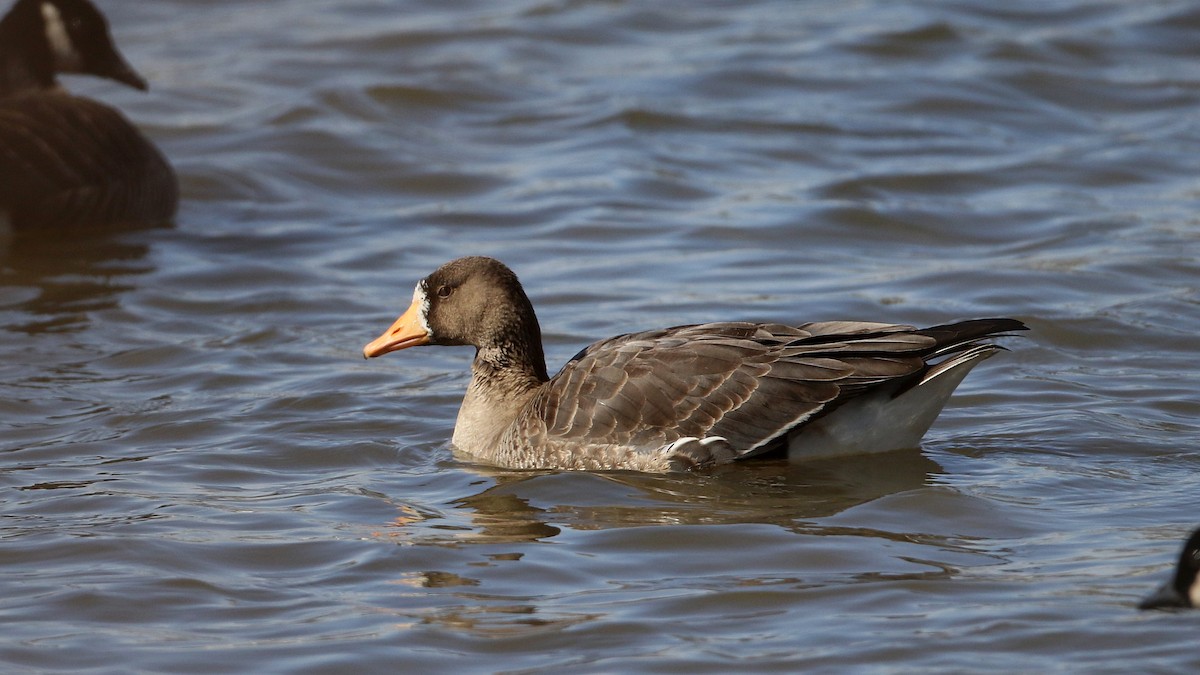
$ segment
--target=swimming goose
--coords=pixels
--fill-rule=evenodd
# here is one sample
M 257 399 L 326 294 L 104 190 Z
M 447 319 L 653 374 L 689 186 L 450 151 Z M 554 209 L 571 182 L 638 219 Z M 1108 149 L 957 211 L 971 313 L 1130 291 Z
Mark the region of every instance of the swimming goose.
M 727 322 L 682 326 L 622 335 L 597 342 L 575 355 L 553 379 L 547 375 L 538 319 L 516 275 L 500 261 L 484 257 L 466 257 L 447 263 L 416 284 L 410 308 L 378 338 L 364 347 L 365 358 L 424 344 L 475 346 L 473 374 L 457 418 L 451 444 L 482 463 L 517 469 L 632 470 L 658 472 L 689 469 L 746 458 L 785 447 L 793 458 L 824 457 L 916 447 L 954 390 L 970 369 L 1002 348 L 981 340 L 1027 327 L 1013 319 L 981 319 L 917 330 L 911 326 L 845 321 L 809 323 L 797 326 L 763 323 Z
M 1200 529 L 1194 530 L 1181 551 L 1175 572 L 1171 580 L 1166 583 L 1139 604 L 1139 609 L 1188 608 L 1200 607 Z
M 141 90 L 148 88 L 144 80 L 131 68 L 113 44 L 105 17 L 87 0 L 18 0 L 0 22 L 0 178 L 0 220 L 19 230 L 58 226 L 105 225 L 145 225 L 167 222 L 176 211 L 178 190 L 175 174 L 160 152 L 117 110 L 90 99 L 70 95 L 57 84 L 56 73 L 82 73 L 108 78 Z

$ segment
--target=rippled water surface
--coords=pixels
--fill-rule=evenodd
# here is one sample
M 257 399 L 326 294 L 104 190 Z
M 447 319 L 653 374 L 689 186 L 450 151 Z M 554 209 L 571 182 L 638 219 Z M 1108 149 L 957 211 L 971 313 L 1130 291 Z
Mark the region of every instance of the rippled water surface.
M 184 204 L 174 228 L 11 240 L 0 252 L 0 615 L 4 672 L 747 672 L 1195 671 L 1200 614 L 1138 613 L 1136 601 L 1166 577 L 1185 532 L 1200 523 L 1196 333 L 1200 333 L 1200 13 L 1192 2 L 776 1 L 739 2 L 262 0 L 244 3 L 103 1 L 122 49 L 152 84 L 148 94 L 74 77 L 67 86 L 120 107 L 163 149 L 179 170 Z M 589 341 L 635 329 L 728 318 L 792 321 L 845 318 L 924 324 L 981 316 L 1017 316 L 1035 329 L 971 374 L 918 451 L 831 463 L 750 462 L 690 476 L 502 472 L 457 461 L 447 448 L 471 350 L 422 348 L 365 363 L 359 351 L 407 305 L 414 282 L 442 262 L 470 252 L 500 257 L 519 273 L 539 310 L 552 371 Z

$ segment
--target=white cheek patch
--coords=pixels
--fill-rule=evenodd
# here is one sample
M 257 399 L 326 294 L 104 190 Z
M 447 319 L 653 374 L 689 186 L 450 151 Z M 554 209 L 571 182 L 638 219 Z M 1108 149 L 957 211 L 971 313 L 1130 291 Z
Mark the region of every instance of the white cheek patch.
M 425 288 L 425 282 L 423 281 L 417 284 L 414 291 L 412 304 L 420 306 L 419 319 L 420 325 L 427 335 L 432 336 L 432 332 L 428 322 L 428 316 L 430 307 L 430 303 Z
M 46 37 L 55 59 L 56 69 L 62 72 L 74 72 L 79 70 L 81 66 L 81 59 L 71 40 L 58 8 L 48 1 L 41 4 L 41 11 L 44 22 Z
M 1193 581 L 1188 591 L 1188 598 L 1192 607 L 1200 608 L 1200 574 Z

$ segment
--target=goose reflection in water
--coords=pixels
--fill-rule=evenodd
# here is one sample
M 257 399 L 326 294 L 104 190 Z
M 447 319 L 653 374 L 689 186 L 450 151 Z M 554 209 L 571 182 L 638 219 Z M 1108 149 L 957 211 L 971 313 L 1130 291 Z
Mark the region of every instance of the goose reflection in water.
M 147 259 L 150 247 L 142 243 L 125 241 L 118 237 L 98 233 L 93 235 L 49 238 L 20 238 L 0 244 L 0 273 L 5 294 L 18 300 L 8 304 L 8 308 L 18 310 L 25 322 L 6 325 L 7 330 L 33 335 L 44 333 L 81 330 L 89 324 L 88 314 L 118 307 L 120 294 L 133 289 L 135 277 L 151 273 L 156 269 Z
M 886 496 L 928 486 L 944 472 L 939 464 L 918 450 L 902 450 L 877 455 L 805 462 L 770 459 L 715 468 L 698 474 L 663 475 L 634 472 L 515 472 L 474 464 L 470 468 L 492 482 L 486 489 L 452 502 L 466 513 L 460 524 L 451 526 L 449 514 L 421 514 L 408 510 L 394 521 L 387 536 L 411 543 L 442 544 L 535 541 L 557 537 L 564 530 L 600 530 L 631 527 L 750 524 L 769 524 L 800 531 L 812 531 L 810 520 L 826 518 Z M 589 503 L 578 500 L 585 494 Z

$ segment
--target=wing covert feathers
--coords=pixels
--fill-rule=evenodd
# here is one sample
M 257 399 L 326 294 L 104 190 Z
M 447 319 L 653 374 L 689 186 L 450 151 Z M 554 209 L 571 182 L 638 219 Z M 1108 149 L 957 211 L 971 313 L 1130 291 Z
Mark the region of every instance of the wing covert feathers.
M 872 388 L 889 388 L 894 396 L 919 383 L 932 368 L 927 359 L 971 349 L 979 340 L 1024 328 L 1022 323 L 1007 319 L 983 319 L 918 330 L 910 326 L 860 322 L 822 322 L 793 327 L 774 324 L 710 323 L 623 335 L 599 342 L 582 351 L 542 388 L 519 417 L 505 440 L 522 446 L 556 448 L 560 454 L 589 453 L 629 462 L 634 456 L 652 462 L 691 466 L 749 456 L 770 449 L 790 432 Z

